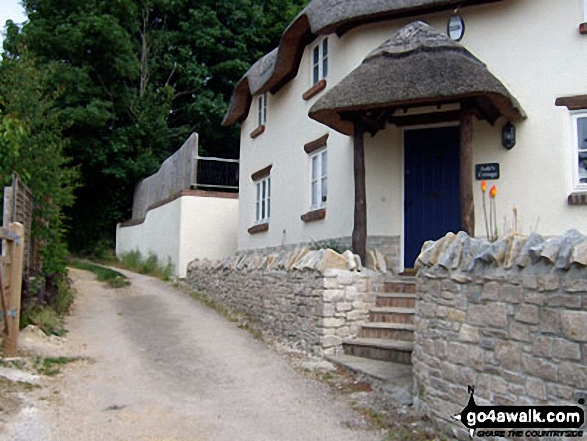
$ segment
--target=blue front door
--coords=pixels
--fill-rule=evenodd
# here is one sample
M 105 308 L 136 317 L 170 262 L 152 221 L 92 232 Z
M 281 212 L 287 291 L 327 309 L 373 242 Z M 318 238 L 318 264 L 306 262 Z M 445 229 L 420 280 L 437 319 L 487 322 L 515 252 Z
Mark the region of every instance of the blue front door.
M 408 130 L 404 131 L 404 170 L 405 174 L 404 219 L 404 267 L 412 268 L 425 240 L 437 240 L 450 232 L 459 232 L 461 225 L 459 179 L 459 145 L 460 139 L 458 126 L 428 129 Z

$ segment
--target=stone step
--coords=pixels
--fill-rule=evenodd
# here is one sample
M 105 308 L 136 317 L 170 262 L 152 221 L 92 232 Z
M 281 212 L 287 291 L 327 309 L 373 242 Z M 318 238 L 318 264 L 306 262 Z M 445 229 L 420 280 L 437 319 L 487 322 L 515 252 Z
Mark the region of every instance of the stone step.
M 384 282 L 383 287 L 383 291 L 386 293 L 404 293 L 415 294 L 416 290 L 415 278 L 411 277 L 405 277 L 397 280 L 389 281 Z
M 359 332 L 359 338 L 369 338 L 384 339 L 402 341 L 413 341 L 414 335 L 414 324 L 380 323 L 365 323 Z
M 370 322 L 404 324 L 413 324 L 414 320 L 415 308 L 383 307 L 373 307 L 369 313 L 369 318 Z
M 389 361 L 397 363 L 407 364 L 411 364 L 411 353 L 413 349 L 413 342 L 367 338 L 358 338 L 343 341 L 343 346 L 345 354 L 377 360 Z
M 402 293 L 398 294 L 378 294 L 376 298 L 376 307 L 392 307 L 415 308 L 416 295 L 415 294 Z

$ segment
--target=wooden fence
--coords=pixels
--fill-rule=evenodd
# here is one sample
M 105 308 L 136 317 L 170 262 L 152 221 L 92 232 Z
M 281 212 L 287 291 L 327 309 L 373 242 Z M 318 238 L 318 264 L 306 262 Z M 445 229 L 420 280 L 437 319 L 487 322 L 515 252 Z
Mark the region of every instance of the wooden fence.
M 0 238 L 3 242 L 3 254 L 0 258 L 0 303 L 2 311 L 3 327 L 2 351 L 4 355 L 11 356 L 16 354 L 19 328 L 21 301 L 21 295 L 23 272 L 23 262 L 25 230 L 22 224 L 18 223 L 12 223 L 6 228 L 4 227 L 0 228 Z
M 10 187 L 5 187 L 4 191 L 2 221 L 2 225 L 5 229 L 12 223 L 18 222 L 22 224 L 25 232 L 24 243 L 24 274 L 27 275 L 38 270 L 39 264 L 35 247 L 31 240 L 31 228 L 33 213 L 33 200 L 31 191 L 15 173 L 12 177 L 12 182 Z

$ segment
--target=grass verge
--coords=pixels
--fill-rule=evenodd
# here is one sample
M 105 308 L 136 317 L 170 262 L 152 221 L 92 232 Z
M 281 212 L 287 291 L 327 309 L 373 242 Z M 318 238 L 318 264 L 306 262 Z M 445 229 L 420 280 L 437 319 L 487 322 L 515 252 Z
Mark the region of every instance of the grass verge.
M 81 357 L 64 357 L 49 357 L 45 358 L 37 357 L 35 360 L 33 365 L 36 371 L 40 374 L 48 376 L 53 376 L 59 374 L 63 366 L 69 363 L 81 360 Z
M 82 270 L 90 271 L 96 274 L 98 280 L 106 283 L 113 288 L 118 288 L 130 285 L 130 282 L 126 276 L 119 272 L 114 270 L 97 265 L 87 262 L 73 259 L 67 263 L 70 267 Z

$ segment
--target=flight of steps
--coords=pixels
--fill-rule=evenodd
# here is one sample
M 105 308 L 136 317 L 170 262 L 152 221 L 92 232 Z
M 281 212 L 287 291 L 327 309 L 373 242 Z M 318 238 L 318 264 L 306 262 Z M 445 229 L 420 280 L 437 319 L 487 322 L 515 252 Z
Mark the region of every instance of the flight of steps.
M 369 322 L 364 325 L 359 333 L 358 338 L 346 340 L 343 344 L 344 350 L 346 354 L 362 357 L 399 363 L 411 364 L 411 355 L 413 346 L 415 302 L 416 294 L 415 277 L 400 277 L 383 283 L 383 293 L 377 293 L 376 306 L 369 312 Z

